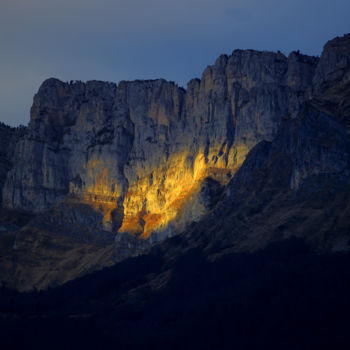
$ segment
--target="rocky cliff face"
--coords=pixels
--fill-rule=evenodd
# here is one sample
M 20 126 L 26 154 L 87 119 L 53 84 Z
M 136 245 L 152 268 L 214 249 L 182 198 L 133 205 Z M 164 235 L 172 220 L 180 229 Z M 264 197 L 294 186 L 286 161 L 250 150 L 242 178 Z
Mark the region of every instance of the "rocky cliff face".
M 231 56 L 223 55 L 203 72 L 202 79 L 192 79 L 185 90 L 166 80 L 123 82 L 116 84 L 95 81 L 64 83 L 56 79 L 46 80 L 35 95 L 28 132 L 17 142 L 12 161 L 15 166 L 8 172 L 3 191 L 3 205 L 9 208 L 35 212 L 36 217 L 13 235 L 0 242 L 0 249 L 14 248 L 18 266 L 4 257 L 12 286 L 29 289 L 35 284 L 39 289 L 54 283 L 60 283 L 143 251 L 153 243 L 186 230 L 192 222 L 200 222 L 199 227 L 188 230 L 189 240 L 204 241 L 216 236 L 212 246 L 232 245 L 236 251 L 258 248 L 277 235 L 305 234 L 300 227 L 312 230 L 319 226 L 325 241 L 331 227 L 338 227 L 341 234 L 331 248 L 344 243 L 348 212 L 347 195 L 335 195 L 333 212 L 338 212 L 337 225 L 331 222 L 332 217 L 320 224 L 327 208 L 310 212 L 310 221 L 304 220 L 308 206 L 302 193 L 309 193 L 311 207 L 319 205 L 319 196 L 326 196 L 327 190 L 338 193 L 336 185 L 326 185 L 327 179 L 334 184 L 340 181 L 347 189 L 349 174 L 350 88 L 350 34 L 327 43 L 320 58 L 310 57 L 294 51 L 287 57 L 280 53 L 235 50 Z M 44 255 L 49 267 L 44 269 L 41 261 Z M 322 195 L 316 194 L 313 188 L 322 188 Z M 64 254 L 60 253 L 70 245 L 74 247 Z M 32 261 L 35 269 L 27 266 L 26 261 Z
M 340 83 L 348 82 L 350 78 L 350 73 L 349 69 L 350 65 L 350 33 L 342 37 L 338 37 L 326 43 L 323 50 L 322 54 L 313 79 L 314 91 L 315 89 L 315 96 L 320 94 L 331 87 Z
M 0 122 L 0 204 L 2 201 L 2 191 L 6 178 L 8 172 L 11 168 L 13 164 L 12 163 L 12 158 L 13 160 L 15 146 L 21 137 L 23 137 L 26 131 L 26 128 L 22 126 L 15 128 L 10 127 Z
M 38 212 L 53 207 L 62 200 L 87 203 L 102 214 L 101 227 L 108 231 L 132 234 L 145 239 L 158 240 L 183 230 L 188 223 L 197 220 L 209 209 L 212 191 L 206 190 L 207 184 L 204 179 L 210 177 L 219 184 L 226 184 L 241 165 L 250 149 L 263 140 L 272 140 L 283 118 L 290 116 L 294 118 L 298 116 L 302 103 L 312 95 L 312 82 L 318 59 L 293 52 L 288 58 L 280 53 L 235 50 L 230 57 L 224 55 L 219 57 L 214 65 L 205 70 L 201 80 L 195 79 L 189 82 L 187 91 L 165 80 L 122 82 L 118 85 L 96 81 L 64 83 L 55 79 L 45 80 L 34 99 L 27 136 L 17 144 L 14 161 L 15 166 L 8 175 L 4 190 L 4 206 Z
M 218 236 L 212 241 L 228 244 L 236 251 L 257 250 L 272 242 L 295 236 L 302 238 L 315 250 L 326 252 L 335 251 L 350 251 L 349 231 L 350 223 L 350 207 L 349 203 L 350 189 L 350 139 L 343 125 L 331 116 L 324 113 L 308 102 L 300 118 L 284 122 L 273 142 L 261 142 L 250 153 L 245 162 L 227 188 L 225 202 L 217 209 L 216 221 L 219 223 L 206 224 Z

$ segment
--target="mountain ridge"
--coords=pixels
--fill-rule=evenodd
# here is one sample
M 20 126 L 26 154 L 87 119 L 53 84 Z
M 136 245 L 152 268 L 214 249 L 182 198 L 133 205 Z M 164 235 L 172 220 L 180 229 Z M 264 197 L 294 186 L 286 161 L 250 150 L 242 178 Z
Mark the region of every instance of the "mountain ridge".
M 186 90 L 164 80 L 105 83 L 96 81 L 64 83 L 56 79 L 46 80 L 35 96 L 28 130 L 17 144 L 12 169 L 8 172 L 3 191 L 5 208 L 35 211 L 35 217 L 15 232 L 5 232 L 2 237 L 2 248 L 16 256 L 16 263 L 4 257 L 2 263 L 8 271 L 4 280 L 21 289 L 41 288 L 60 283 L 148 250 L 155 243 L 185 231 L 190 242 L 210 240 L 203 232 L 203 226 L 216 237 L 211 245 L 223 246 L 228 243 L 231 249 L 238 251 L 262 248 L 272 240 L 295 235 L 307 238 L 307 233 L 297 228 L 305 198 L 294 199 L 306 181 L 321 176 L 312 186 L 322 189 L 333 186 L 342 171 L 348 176 L 348 108 L 348 84 L 350 77 L 350 35 L 328 41 L 320 58 L 312 57 L 293 52 L 287 57 L 280 53 L 262 52 L 251 50 L 235 50 L 231 56 L 221 55 L 212 66 L 205 68 L 201 79 L 191 79 Z M 342 210 L 335 209 L 342 229 L 337 238 L 329 243 L 309 242 L 316 249 L 348 249 L 346 241 L 347 205 Z M 264 225 L 264 207 L 275 207 L 270 216 L 272 221 Z M 329 190 L 337 192 L 334 206 L 345 202 L 335 187 Z M 319 214 L 310 211 L 314 217 L 309 226 L 323 220 Z M 245 182 L 255 195 L 250 194 L 242 187 Z M 286 220 L 278 222 L 276 215 L 281 212 Z M 230 202 L 230 191 L 236 192 L 237 198 Z M 247 171 L 253 163 L 258 164 L 258 169 Z M 282 205 L 279 198 L 285 199 L 291 206 Z M 324 176 L 329 177 L 329 184 L 321 181 Z M 328 222 L 322 233 L 330 232 Z M 292 213 L 277 211 L 279 206 Z M 321 213 L 328 208 L 323 201 Z M 60 247 L 56 256 L 55 245 Z M 98 241 L 99 249 L 94 253 Z

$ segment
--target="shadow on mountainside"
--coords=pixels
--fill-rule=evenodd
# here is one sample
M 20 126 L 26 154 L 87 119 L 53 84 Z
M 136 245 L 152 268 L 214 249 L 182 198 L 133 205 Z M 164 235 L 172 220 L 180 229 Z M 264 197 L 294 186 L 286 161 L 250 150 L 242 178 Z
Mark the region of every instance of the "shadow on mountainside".
M 172 259 L 165 259 L 161 250 L 155 249 L 148 255 L 127 260 L 114 267 L 87 276 L 46 292 L 23 294 L 2 288 L 0 302 L 2 348 L 36 348 L 66 349 L 89 348 L 114 345 L 120 349 L 155 348 L 256 348 L 261 347 L 290 349 L 301 348 L 315 349 L 320 347 L 337 348 L 350 344 L 348 328 L 350 320 L 350 277 L 348 273 L 350 266 L 350 254 L 343 253 L 318 255 L 310 251 L 301 239 L 292 238 L 283 242 L 272 244 L 263 250 L 250 254 L 229 254 L 212 262 L 208 261 L 199 249 L 192 249 Z M 185 243 L 183 238 L 177 237 L 169 241 L 169 246 L 178 246 Z

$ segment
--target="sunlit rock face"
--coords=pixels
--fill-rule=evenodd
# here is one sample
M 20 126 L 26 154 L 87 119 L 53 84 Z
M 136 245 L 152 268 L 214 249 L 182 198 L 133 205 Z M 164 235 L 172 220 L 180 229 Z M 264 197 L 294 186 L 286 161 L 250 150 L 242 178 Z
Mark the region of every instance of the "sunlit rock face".
M 243 162 L 249 150 L 262 140 L 272 141 L 283 118 L 296 118 L 300 112 L 302 103 L 312 96 L 312 81 L 318 60 L 295 52 L 286 57 L 280 53 L 235 50 L 230 57 L 224 55 L 219 57 L 214 65 L 205 70 L 201 79 L 190 80 L 186 90 L 164 80 L 124 82 L 117 84 L 94 81 L 64 83 L 53 78 L 44 82 L 35 96 L 27 135 L 17 145 L 14 160 L 15 166 L 8 174 L 3 193 L 3 202 L 6 207 L 38 211 L 54 207 L 59 203 L 86 203 L 101 214 L 100 228 L 113 232 L 125 233 L 154 242 L 180 232 L 190 223 L 198 220 L 209 210 L 221 191 L 221 187 L 229 181 Z M 76 220 L 85 221 L 82 214 Z

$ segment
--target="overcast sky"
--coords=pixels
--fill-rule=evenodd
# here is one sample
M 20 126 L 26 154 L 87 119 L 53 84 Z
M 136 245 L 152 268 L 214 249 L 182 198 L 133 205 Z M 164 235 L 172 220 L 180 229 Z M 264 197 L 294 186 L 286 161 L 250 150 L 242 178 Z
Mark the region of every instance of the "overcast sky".
M 281 51 L 286 54 L 295 49 L 311 55 L 320 55 L 324 43 L 331 38 L 350 32 L 350 0 L 344 0 L 145 0 L 0 0 L 0 120 L 11 125 L 27 124 L 33 97 L 43 80 L 53 76 L 64 81 L 97 79 L 117 82 L 124 80 L 163 78 L 174 81 L 184 87 L 191 78 L 200 76 L 206 66 L 213 63 L 221 53 L 230 54 L 235 48 Z

